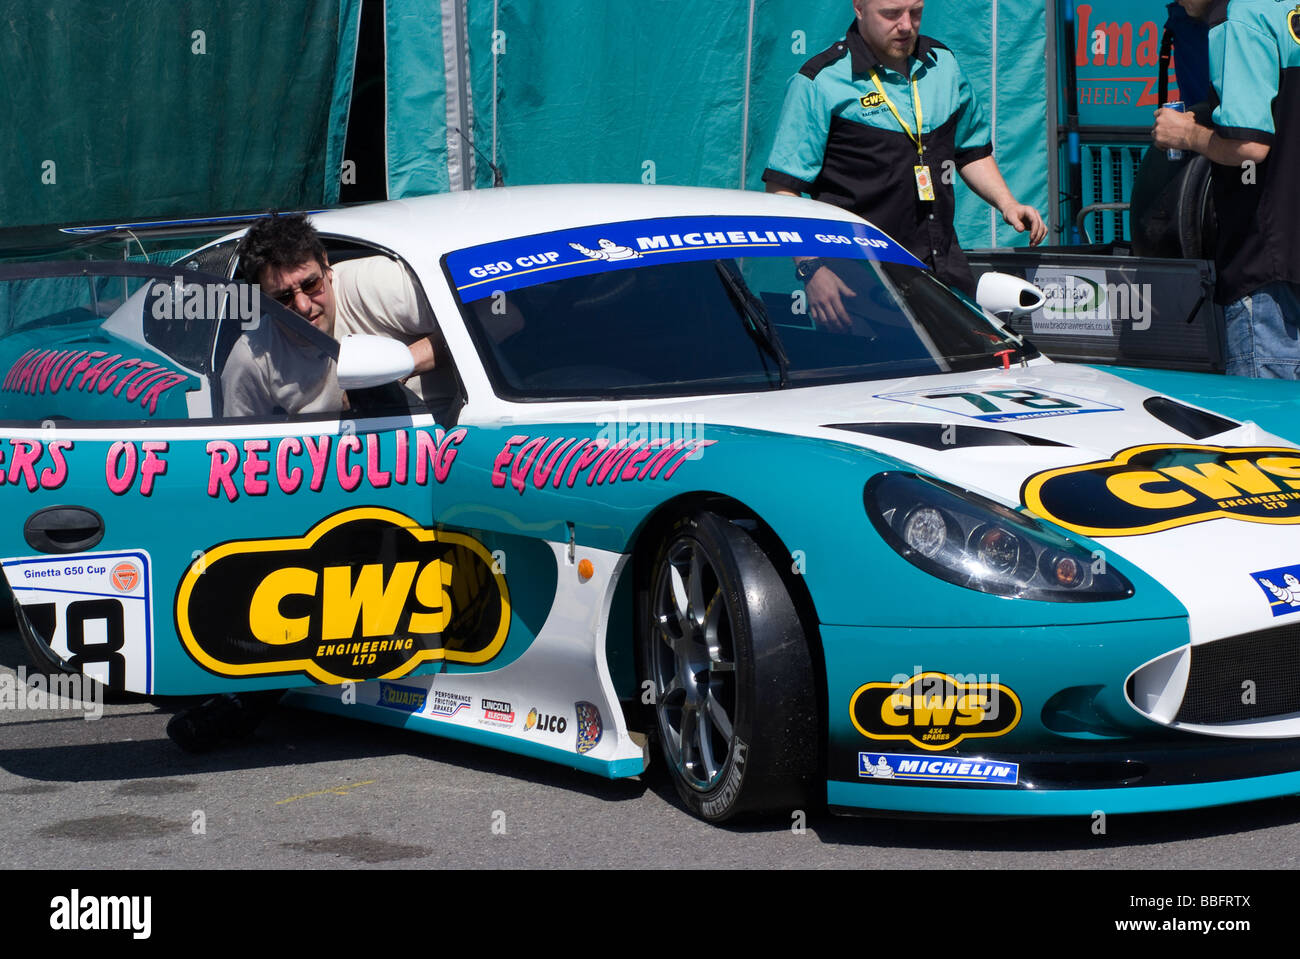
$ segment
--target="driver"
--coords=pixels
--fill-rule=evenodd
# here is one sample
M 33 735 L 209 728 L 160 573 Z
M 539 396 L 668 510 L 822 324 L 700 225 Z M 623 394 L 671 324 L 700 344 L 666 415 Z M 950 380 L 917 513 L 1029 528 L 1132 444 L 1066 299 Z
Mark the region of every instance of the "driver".
M 255 222 L 237 247 L 242 277 L 325 333 L 338 339 L 351 332 L 389 336 L 408 345 L 415 368 L 405 385 L 424 403 L 451 395 L 450 370 L 437 370 L 437 322 L 401 262 L 380 255 L 344 261 L 332 267 L 316 230 L 304 214 L 271 215 Z M 221 376 L 225 416 L 267 415 L 274 412 L 295 413 L 340 412 L 347 404 L 336 378 L 336 364 L 322 350 L 277 322 L 263 322 L 244 332 L 232 349 Z

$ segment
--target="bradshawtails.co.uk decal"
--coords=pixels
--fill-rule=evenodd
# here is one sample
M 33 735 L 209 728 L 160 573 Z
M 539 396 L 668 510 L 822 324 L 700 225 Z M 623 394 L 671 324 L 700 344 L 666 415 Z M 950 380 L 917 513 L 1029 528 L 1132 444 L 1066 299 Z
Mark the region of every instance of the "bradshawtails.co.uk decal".
M 511 616 L 507 583 L 484 544 L 466 535 L 425 529 L 399 512 L 372 506 L 342 511 L 324 519 L 301 537 L 238 541 L 221 544 L 200 555 L 183 576 L 177 592 L 175 611 L 178 632 L 187 651 L 205 669 L 230 678 L 300 673 L 324 684 L 403 677 L 425 663 L 440 661 L 481 664 L 491 661 L 505 645 Z M 376 557 L 373 562 L 359 562 L 358 557 Z

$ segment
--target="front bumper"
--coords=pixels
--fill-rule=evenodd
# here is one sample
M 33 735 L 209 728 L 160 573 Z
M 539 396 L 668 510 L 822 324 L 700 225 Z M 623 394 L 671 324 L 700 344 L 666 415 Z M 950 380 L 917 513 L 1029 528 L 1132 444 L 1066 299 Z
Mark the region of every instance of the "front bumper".
M 991 816 L 1042 816 L 1148 812 L 1210 806 L 1300 793 L 1300 736 L 1244 736 L 1240 728 L 1194 731 L 1154 719 L 1132 704 L 1130 677 L 1142 667 L 1188 645 L 1187 619 L 1165 618 L 1115 623 L 1049 627 L 892 629 L 822 626 L 828 678 L 828 804 L 842 811 L 882 811 Z M 983 723 L 979 706 L 995 706 L 1002 695 L 1003 720 Z M 1005 710 L 1016 709 L 1013 723 Z

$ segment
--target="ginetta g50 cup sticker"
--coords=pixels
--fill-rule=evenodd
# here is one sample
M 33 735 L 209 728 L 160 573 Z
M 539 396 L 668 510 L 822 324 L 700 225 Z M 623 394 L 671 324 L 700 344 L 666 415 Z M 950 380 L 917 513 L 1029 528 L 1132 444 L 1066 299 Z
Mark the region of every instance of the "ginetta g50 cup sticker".
M 504 646 L 511 618 L 507 585 L 485 546 L 467 535 L 424 529 L 400 512 L 376 507 L 349 509 L 326 518 L 301 537 L 227 542 L 205 552 L 189 567 L 178 588 L 175 611 L 178 632 L 188 653 L 202 666 L 220 675 L 235 677 L 300 674 L 326 684 L 403 677 L 425 663 L 440 661 L 481 664 L 492 660 Z
M 1013 729 L 1021 717 L 1021 704 L 1015 693 L 1006 686 L 980 678 L 972 682 L 964 682 L 945 673 L 923 672 L 902 683 L 883 682 L 869 683 L 858 688 L 850 699 L 849 710 L 853 724 L 863 736 L 877 740 L 905 740 L 925 750 L 938 751 L 954 747 L 965 739 L 1001 736 Z
M 1116 454 L 1111 460 L 1049 470 L 1028 478 L 1022 489 L 1022 501 L 1033 513 L 1075 532 L 1090 536 L 1124 536 L 1151 533 L 1220 518 L 1270 524 L 1300 524 L 1300 450 L 1292 448 L 1256 447 L 1247 448 L 1172 444 L 1159 444 L 1131 448 Z
M 983 422 L 1000 423 L 1087 413 L 1122 411 L 1121 407 L 1066 394 L 1022 388 L 988 388 L 984 386 L 967 385 L 944 388 L 880 394 L 874 397 L 965 417 Z
M 149 693 L 152 687 L 153 603 L 150 554 L 142 549 L 0 559 L 5 577 L 30 626 L 69 667 L 94 678 L 113 689 Z

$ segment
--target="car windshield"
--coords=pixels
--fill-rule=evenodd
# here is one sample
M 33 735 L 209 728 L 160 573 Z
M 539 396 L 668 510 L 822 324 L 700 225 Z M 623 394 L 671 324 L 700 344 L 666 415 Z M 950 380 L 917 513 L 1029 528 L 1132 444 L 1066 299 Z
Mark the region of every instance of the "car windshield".
M 992 368 L 1038 355 L 1032 346 L 993 323 L 974 303 L 940 283 L 900 246 L 864 224 L 768 217 L 704 217 L 617 223 L 484 245 L 450 254 L 443 263 L 461 299 L 462 311 L 499 395 L 507 399 L 538 400 L 687 395 L 764 390 Z M 815 255 L 842 285 L 842 312 L 831 321 L 815 322 L 804 283 L 795 276 L 795 261 Z

